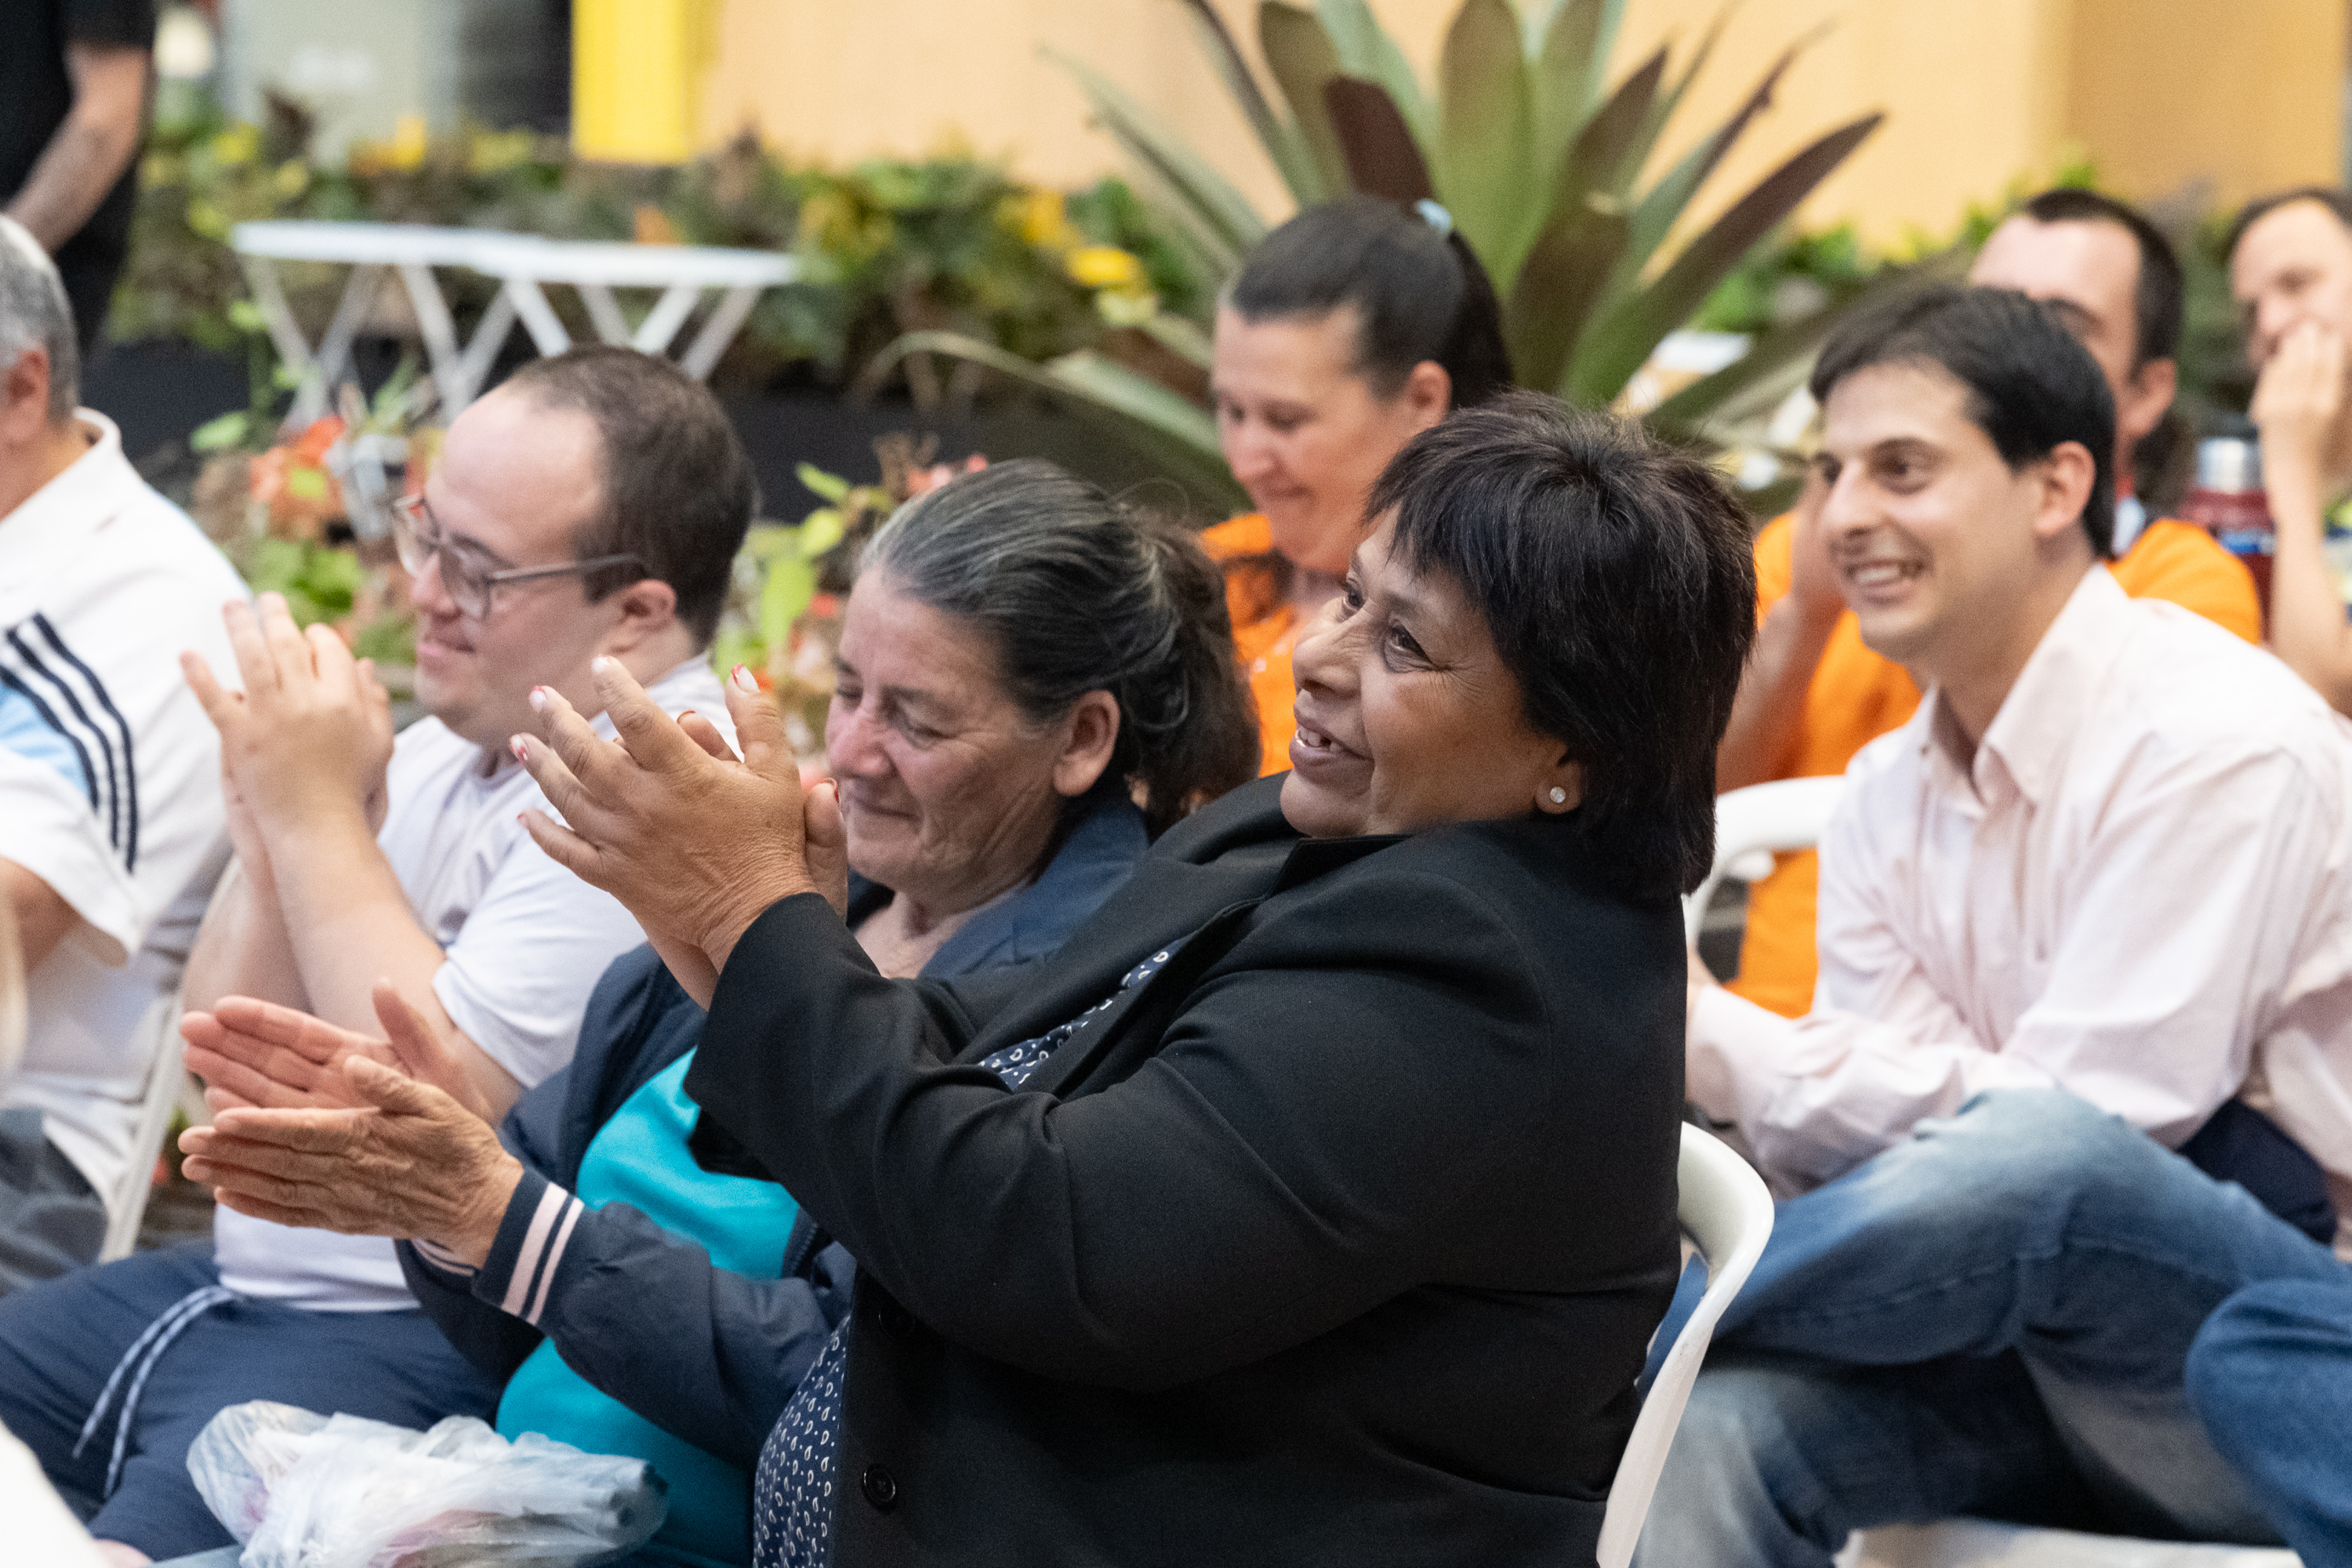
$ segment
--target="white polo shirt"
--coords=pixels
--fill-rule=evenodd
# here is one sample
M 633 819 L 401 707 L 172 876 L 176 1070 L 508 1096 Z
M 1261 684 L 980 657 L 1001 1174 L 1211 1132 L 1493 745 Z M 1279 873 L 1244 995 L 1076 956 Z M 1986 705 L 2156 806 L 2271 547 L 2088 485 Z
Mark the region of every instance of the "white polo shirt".
M 28 1028 L 25 1058 L 0 1094 L 0 1106 L 38 1108 L 47 1139 L 109 1199 L 129 1159 L 154 1039 L 150 1014 L 173 991 L 212 888 L 227 858 L 216 732 L 182 677 L 177 656 L 194 649 L 232 686 L 237 675 L 220 612 L 247 593 L 227 562 L 186 515 L 146 484 L 125 459 L 115 426 L 86 408 L 78 418 L 93 440 L 87 453 L 0 521 L 0 855 L 38 876 L 73 909 L 80 921 L 27 977 Z
M 617 900 L 577 878 L 538 848 L 518 819 L 527 806 L 552 813 L 532 779 L 504 748 L 484 749 L 429 718 L 400 734 L 387 779 L 389 810 L 379 841 L 422 926 L 444 947 L 447 959 L 435 977 L 435 993 L 459 1029 L 529 1089 L 571 1060 L 590 993 L 611 961 L 646 940 L 636 921 Z M 223 1209 L 215 1211 L 215 1254 L 223 1284 L 245 1295 L 317 1310 L 383 1310 L 414 1308 L 390 1240 L 291 1229 Z M 693 708 L 730 732 L 723 689 L 699 657 L 672 670 L 648 689 L 648 696 L 669 713 Z M 609 738 L 614 727 L 600 716 L 595 730 Z

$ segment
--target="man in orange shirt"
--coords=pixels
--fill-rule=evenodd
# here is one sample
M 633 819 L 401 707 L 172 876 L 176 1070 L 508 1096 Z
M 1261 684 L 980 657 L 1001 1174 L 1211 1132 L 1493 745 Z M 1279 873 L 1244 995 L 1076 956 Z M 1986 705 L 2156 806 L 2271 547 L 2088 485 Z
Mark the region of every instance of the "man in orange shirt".
M 1820 498 L 1811 482 L 1795 510 L 1764 527 L 1755 542 L 1760 620 L 1757 644 L 1718 756 L 1717 790 L 1791 777 L 1840 774 L 1863 745 L 1909 720 L 1921 694 L 1903 668 L 1868 650 L 1834 584 L 1817 526 Z M 2050 305 L 2098 363 L 2109 384 L 2116 409 L 2115 468 L 2120 486 L 2128 485 L 2136 448 L 2161 422 L 2174 397 L 2185 292 L 2180 265 L 2164 237 L 2128 205 L 2092 192 L 2059 189 L 2036 196 L 1991 235 L 1969 275 L 1971 284 L 2014 289 Z M 2147 519 L 2136 498 L 2117 496 L 2113 574 L 2129 595 L 2177 602 L 2255 643 L 2262 637 L 2260 610 L 2250 574 L 2202 530 L 2181 521 Z M 1780 857 L 1772 875 L 1750 888 L 1739 973 L 1730 988 L 1756 1003 L 1794 1018 L 1811 1007 L 1814 985 L 1815 857 L 1810 852 Z

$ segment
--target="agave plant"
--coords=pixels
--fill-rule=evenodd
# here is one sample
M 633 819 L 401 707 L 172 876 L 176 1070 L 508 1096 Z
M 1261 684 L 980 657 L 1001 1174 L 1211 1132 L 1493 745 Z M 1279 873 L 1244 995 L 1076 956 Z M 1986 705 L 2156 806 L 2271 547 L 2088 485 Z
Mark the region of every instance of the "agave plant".
M 1495 280 L 1517 382 L 1592 407 L 1614 401 L 1663 340 L 1877 127 L 1877 112 L 1832 129 L 1794 153 L 1661 258 L 1701 189 L 1762 110 L 1811 36 L 1785 49 L 1731 115 L 1643 185 L 1654 150 L 1721 36 L 1721 18 L 1677 68 L 1663 46 L 1611 86 L 1606 77 L 1625 0 L 1550 0 L 1538 14 L 1523 14 L 1508 0 L 1465 0 L 1448 27 L 1433 90 L 1425 89 L 1365 0 L 1315 0 L 1314 8 L 1263 0 L 1258 39 L 1273 88 L 1268 89 L 1208 0 L 1174 0 L 1187 8 L 1200 43 L 1299 205 L 1360 193 L 1441 205 Z M 1158 186 L 1168 211 L 1213 271 L 1230 276 L 1269 225 L 1229 179 L 1096 69 L 1048 50 L 1084 90 L 1100 124 Z M 952 334 L 919 333 L 893 346 L 972 357 L 1120 417 L 1192 476 L 1215 458 L 1215 429 L 1204 408 L 1112 357 L 1090 351 L 1035 366 Z M 1652 423 L 1685 435 L 1788 380 L 1829 321 L 1827 312 L 1767 334 L 1747 355 L 1651 411 Z M 1209 344 L 1199 322 L 1160 315 L 1135 324 L 1194 365 L 1206 367 Z

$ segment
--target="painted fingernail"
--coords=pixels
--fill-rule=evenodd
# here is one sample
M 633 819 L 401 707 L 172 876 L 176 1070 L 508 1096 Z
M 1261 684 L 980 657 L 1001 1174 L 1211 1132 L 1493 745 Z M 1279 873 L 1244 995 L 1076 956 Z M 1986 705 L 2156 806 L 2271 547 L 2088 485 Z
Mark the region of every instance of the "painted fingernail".
M 748 695 L 757 695 L 758 688 L 756 679 L 746 666 L 738 663 L 730 673 L 730 679 L 737 689 Z
M 518 735 L 510 737 L 509 745 L 512 752 L 518 761 L 526 764 L 528 761 L 528 748 L 524 737 Z
M 529 703 L 535 712 L 543 712 L 546 709 L 549 700 L 549 692 L 545 687 L 533 687 L 529 695 Z
M 591 664 L 592 672 L 600 675 L 608 673 L 613 667 L 614 661 L 607 656 L 599 656 L 592 659 Z

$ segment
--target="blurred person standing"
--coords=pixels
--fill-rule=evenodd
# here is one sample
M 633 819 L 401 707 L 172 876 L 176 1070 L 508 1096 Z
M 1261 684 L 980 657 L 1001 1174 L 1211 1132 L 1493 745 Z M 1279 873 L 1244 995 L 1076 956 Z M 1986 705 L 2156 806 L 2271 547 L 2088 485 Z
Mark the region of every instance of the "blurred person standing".
M 0 884 L 24 944 L 28 1025 L 25 1054 L 14 1075 L 0 1075 L 0 1295 L 68 1270 L 96 1257 L 108 1223 L 108 1200 L 129 1162 L 156 1032 L 150 1014 L 173 992 L 227 851 L 216 735 L 174 663 L 184 648 L 227 658 L 217 605 L 246 592 L 227 563 L 190 520 L 138 477 L 104 416 L 76 406 L 78 363 L 72 318 L 56 267 L 22 226 L 0 217 Z
M 2128 595 L 2175 602 L 2256 643 L 2263 628 L 2252 575 L 2200 527 L 2169 519 L 2150 520 L 2131 489 L 2136 453 L 2165 420 L 2174 400 L 2184 302 L 2183 271 L 2168 240 L 2132 207 L 2094 192 L 2058 188 L 2035 196 L 1990 237 L 1969 275 L 1975 285 L 2012 289 L 2049 304 L 2102 369 L 2116 409 L 2113 467 L 2117 488 L 2111 571 Z M 1756 542 L 1760 621 L 1755 653 L 1717 765 L 1718 791 L 1784 778 L 1839 775 L 1865 743 L 1906 723 L 1920 704 L 1920 689 L 1902 666 L 1870 650 L 1832 576 L 1819 524 L 1819 492 L 1811 487 L 1794 510 L 1765 526 Z M 1810 850 L 1779 857 L 1772 875 L 1752 887 L 1735 993 L 1789 1017 L 1801 1015 L 1813 1001 L 1818 861 Z
M 79 328 L 78 346 L 86 356 L 103 325 L 113 285 L 127 255 L 136 197 L 136 159 L 150 99 L 152 47 L 157 22 L 155 0 L 0 0 L 0 203 L 55 258 Z
M 2346 397 L 2347 339 L 2352 336 L 2352 197 L 2333 188 L 2307 187 L 2268 195 L 2249 205 L 2234 224 L 2230 241 L 2231 290 L 2246 329 L 2248 356 L 2259 377 L 2250 413 L 2261 434 L 2263 479 L 2276 531 L 2272 589 L 2272 637 L 2276 653 L 2342 711 L 2352 714 L 2352 629 L 2347 606 L 2352 596 L 2352 402 Z

